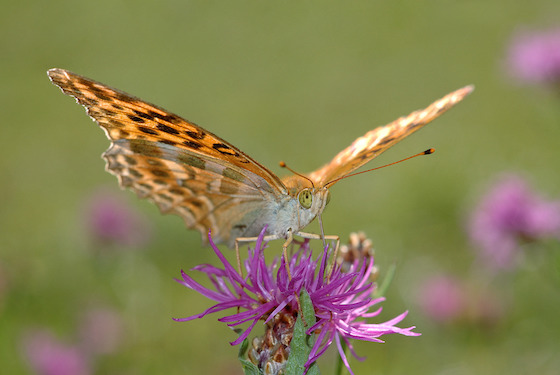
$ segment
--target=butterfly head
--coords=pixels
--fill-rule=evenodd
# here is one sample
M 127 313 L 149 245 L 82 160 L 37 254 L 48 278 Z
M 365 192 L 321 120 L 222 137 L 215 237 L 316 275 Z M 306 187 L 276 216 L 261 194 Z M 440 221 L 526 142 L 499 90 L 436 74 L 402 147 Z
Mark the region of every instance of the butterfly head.
M 296 195 L 295 197 L 298 205 L 297 212 L 298 222 L 300 229 L 304 227 L 323 212 L 330 199 L 330 191 L 326 188 L 322 188 L 318 189 L 314 187 L 301 187 L 296 191 Z
M 281 161 L 280 166 L 288 169 L 294 173 L 294 175 L 286 178 L 283 181 L 288 190 L 295 208 L 294 217 L 297 221 L 298 231 L 304 227 L 323 212 L 330 199 L 330 190 L 325 186 L 317 188 L 312 180 L 306 176 L 298 173 L 287 167 L 285 163 Z

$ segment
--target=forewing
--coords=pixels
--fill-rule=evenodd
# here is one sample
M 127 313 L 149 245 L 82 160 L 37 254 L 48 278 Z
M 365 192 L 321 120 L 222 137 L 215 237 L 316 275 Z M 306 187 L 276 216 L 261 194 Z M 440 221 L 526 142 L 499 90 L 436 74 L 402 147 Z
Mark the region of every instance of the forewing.
M 192 154 L 196 154 L 214 158 L 246 170 L 266 181 L 262 188 L 285 192 L 285 188 L 279 178 L 263 166 L 234 146 L 199 126 L 163 109 L 121 91 L 114 89 L 103 84 L 62 69 L 50 69 L 48 74 L 53 83 L 62 89 L 65 94 L 72 96 L 82 105 L 86 108 L 88 115 L 94 119 L 105 131 L 109 139 L 113 140 L 126 139 L 146 140 L 166 144 L 180 148 Z
M 447 95 L 431 104 L 427 108 L 413 112 L 406 117 L 402 117 L 384 126 L 372 130 L 356 140 L 348 147 L 335 156 L 333 160 L 321 168 L 311 173 L 309 177 L 314 181 L 315 185 L 319 187 L 323 186 L 329 182 L 348 174 L 370 161 L 401 140 L 424 126 L 465 98 L 475 88 L 472 86 L 466 86 Z
M 286 188 L 277 176 L 232 145 L 200 127 L 158 107 L 102 84 L 61 69 L 50 69 L 48 74 L 52 81 L 67 94 L 76 98 L 78 102 L 86 108 L 87 112 L 105 131 L 112 144 L 103 155 L 109 171 L 117 176 L 121 185 L 132 189 L 140 196 L 154 201 L 162 212 L 177 214 L 183 218 L 188 227 L 200 230 L 204 239 L 211 228 L 214 241 L 232 245 L 235 238 L 243 235 L 243 231 L 267 202 L 286 192 Z

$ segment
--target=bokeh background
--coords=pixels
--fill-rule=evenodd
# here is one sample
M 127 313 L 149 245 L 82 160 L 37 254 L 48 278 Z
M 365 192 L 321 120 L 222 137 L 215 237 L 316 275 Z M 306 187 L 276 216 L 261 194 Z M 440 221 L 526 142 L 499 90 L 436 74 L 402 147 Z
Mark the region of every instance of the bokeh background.
M 560 26 L 560 2 L 555 0 L 513 1 L 222 1 L 108 1 L 82 2 L 57 0 L 48 2 L 3 2 L 0 16 L 2 145 L 0 195 L 0 357 L 2 374 L 44 374 L 51 358 L 62 367 L 50 373 L 139 374 L 241 374 L 236 348 L 229 345 L 235 334 L 213 316 L 186 324 L 170 319 L 192 315 L 210 306 L 210 302 L 172 281 L 181 271 L 203 262 L 217 262 L 209 248 L 201 248 L 199 234 L 185 229 L 179 217 L 161 216 L 155 206 L 118 189 L 116 179 L 105 171 L 100 155 L 110 143 L 82 109 L 48 82 L 46 69 L 63 67 L 133 94 L 188 118 L 227 140 L 279 174 L 285 173 L 276 166 L 281 159 L 301 173 L 316 169 L 364 132 L 426 105 L 449 92 L 472 82 L 477 90 L 461 104 L 369 165 L 378 166 L 435 146 L 436 154 L 343 181 L 332 188 L 332 200 L 324 216 L 325 230 L 347 239 L 349 232 L 363 230 L 373 239 L 380 276 L 394 263 L 397 273 L 388 291 L 382 318 L 388 319 L 408 309 L 410 314 L 401 326 L 416 325 L 422 337 L 388 337 L 385 344 L 357 343 L 357 351 L 368 358 L 363 362 L 351 361 L 356 374 L 527 374 L 557 374 L 560 367 L 558 247 L 555 241 L 520 246 L 515 266 L 495 271 L 481 260 L 469 235 L 469 217 L 484 194 L 505 173 L 517 174 L 546 199 L 560 198 L 560 95 L 554 82 L 521 80 L 508 61 L 511 43 L 519 33 L 544 31 Z M 436 276 L 458 286 L 450 296 L 432 299 L 424 285 Z M 425 302 L 444 303 L 463 298 L 459 308 L 446 316 L 431 313 Z M 319 363 L 324 374 L 331 374 L 335 359 L 334 350 Z M 271 254 L 281 246 L 272 243 Z

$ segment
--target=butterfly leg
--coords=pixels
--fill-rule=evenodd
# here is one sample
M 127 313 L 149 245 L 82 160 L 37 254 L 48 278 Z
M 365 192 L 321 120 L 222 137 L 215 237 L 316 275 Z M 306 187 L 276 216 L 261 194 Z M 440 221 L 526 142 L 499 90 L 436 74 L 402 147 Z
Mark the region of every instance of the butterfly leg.
M 335 249 L 333 256 L 333 261 L 327 276 L 327 280 L 330 280 L 335 265 L 336 259 L 340 245 L 340 237 L 337 235 L 322 235 L 304 232 L 299 232 L 295 234 L 303 238 L 319 240 L 323 240 L 336 241 Z
M 290 273 L 289 264 L 289 260 L 287 251 L 287 247 L 292 243 L 293 239 L 293 235 L 291 230 L 292 229 L 288 230 L 288 237 L 284 243 L 283 246 L 283 253 L 285 264 L 286 270 L 290 281 L 292 280 L 291 271 Z M 298 302 L 299 304 L 299 299 Z
M 340 237 L 337 235 L 329 235 L 324 237 L 326 238 L 324 239 L 335 240 L 336 240 L 336 243 L 333 257 L 333 261 L 329 272 L 327 278 L 328 281 L 330 281 L 331 276 L 336 264 L 337 260 L 338 253 L 340 246 Z
M 258 239 L 258 237 L 237 237 L 235 240 L 235 246 L 236 256 L 238 271 L 242 278 L 243 278 L 243 272 L 241 266 L 241 260 L 239 248 L 239 244 L 241 243 L 245 243 L 256 242 Z M 279 237 L 275 235 L 268 235 L 263 237 L 263 241 L 269 241 L 278 239 Z
M 339 247 L 340 243 L 340 237 L 337 235 L 325 235 L 324 237 L 321 235 L 312 233 L 302 232 L 298 232 L 295 234 L 303 238 L 309 239 L 322 240 L 323 238 L 326 240 L 336 241 L 335 251 L 335 255 L 337 255 L 336 253 Z
M 259 237 L 238 237 L 235 241 L 235 246 L 237 262 L 238 270 L 241 276 L 244 277 L 241 269 L 241 264 L 239 248 L 239 243 L 244 242 L 256 242 Z M 287 251 L 287 247 L 292 243 L 293 239 L 293 235 L 291 230 L 288 231 L 288 236 L 286 240 L 283 245 L 283 254 L 286 270 L 290 281 L 292 278 L 291 273 L 289 267 L 289 259 Z M 263 237 L 263 241 L 267 241 L 279 239 L 280 237 L 276 235 L 268 235 Z
M 243 274 L 243 272 L 241 266 L 241 262 L 239 248 L 239 242 L 243 239 L 239 238 L 236 238 L 235 243 L 235 248 L 237 264 L 237 268 L 239 273 L 242 279 L 244 277 Z
M 237 263 L 239 273 L 243 276 L 241 269 L 241 263 L 239 249 L 239 243 L 244 242 L 255 242 L 259 237 L 239 237 L 235 239 L 235 244 Z M 291 273 L 289 267 L 289 260 L 287 251 L 287 247 L 291 244 L 293 240 L 293 236 L 291 231 L 292 230 L 288 231 L 288 236 L 287 240 L 283 243 L 283 255 L 285 263 L 287 273 L 290 281 L 292 278 Z M 262 237 L 265 242 L 266 241 L 275 240 L 279 238 L 277 235 L 270 235 Z

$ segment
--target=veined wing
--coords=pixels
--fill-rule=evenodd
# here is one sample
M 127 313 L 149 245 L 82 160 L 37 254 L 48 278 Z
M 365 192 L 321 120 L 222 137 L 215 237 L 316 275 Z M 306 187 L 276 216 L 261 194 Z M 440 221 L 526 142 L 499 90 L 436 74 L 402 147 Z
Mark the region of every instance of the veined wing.
M 227 167 L 209 157 L 195 156 L 182 149 L 152 141 L 119 139 L 115 141 L 103 155 L 107 163 L 107 170 L 116 175 L 121 185 L 135 191 L 139 197 L 148 199 L 156 203 L 162 213 L 176 214 L 183 218 L 187 227 L 198 230 L 201 234 L 203 242 L 206 243 L 208 231 L 211 230 L 213 239 L 216 243 L 225 243 L 232 247 L 236 238 L 245 236 L 245 232 L 269 201 L 275 200 L 272 194 L 255 186 L 251 181 L 254 177 L 251 172 L 234 166 Z
M 316 187 L 321 187 L 333 180 L 339 178 L 348 174 L 370 161 L 398 142 L 430 122 L 462 100 L 475 88 L 471 85 L 462 88 L 451 93 L 436 101 L 424 109 L 413 112 L 407 116 L 398 119 L 384 126 L 371 130 L 363 136 L 357 139 L 348 147 L 335 156 L 332 161 L 321 168 L 309 174 L 309 176 L 314 182 Z
M 107 170 L 116 175 L 122 186 L 132 188 L 139 196 L 153 200 L 164 213 L 176 213 L 184 219 L 188 227 L 200 230 L 204 241 L 210 228 L 215 241 L 226 243 L 231 246 L 236 237 L 240 237 L 266 203 L 286 193 L 286 188 L 279 178 L 267 169 L 232 145 L 200 127 L 158 107 L 97 82 L 61 69 L 50 69 L 48 74 L 52 81 L 86 108 L 87 112 L 105 131 L 112 144 L 103 156 L 107 162 Z
M 163 109 L 121 91 L 114 89 L 103 84 L 62 69 L 50 69 L 48 74 L 53 83 L 62 89 L 65 94 L 72 96 L 82 105 L 86 108 L 88 115 L 94 119 L 105 131 L 109 139 L 113 140 L 126 139 L 133 139 L 153 141 L 181 148 L 192 154 L 201 155 L 223 161 L 248 171 L 266 181 L 265 185 L 259 181 L 254 181 L 261 189 L 274 189 L 282 193 L 286 192 L 285 186 L 276 175 L 234 146 L 199 126 Z

